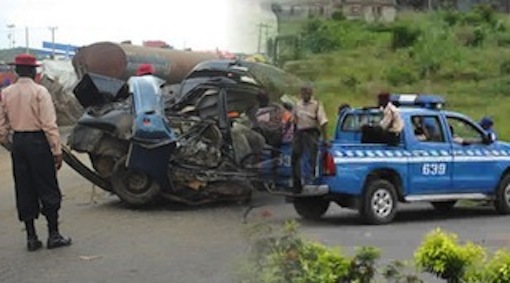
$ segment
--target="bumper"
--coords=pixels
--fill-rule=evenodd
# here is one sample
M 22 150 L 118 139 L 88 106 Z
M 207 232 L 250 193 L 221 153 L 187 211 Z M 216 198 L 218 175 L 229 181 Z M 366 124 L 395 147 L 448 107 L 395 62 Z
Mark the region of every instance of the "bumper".
M 281 195 L 292 197 L 305 197 L 322 196 L 326 195 L 330 193 L 330 187 L 327 185 L 321 184 L 323 185 L 307 185 L 303 186 L 302 191 L 301 193 L 295 193 L 288 191 L 271 191 L 271 193 Z

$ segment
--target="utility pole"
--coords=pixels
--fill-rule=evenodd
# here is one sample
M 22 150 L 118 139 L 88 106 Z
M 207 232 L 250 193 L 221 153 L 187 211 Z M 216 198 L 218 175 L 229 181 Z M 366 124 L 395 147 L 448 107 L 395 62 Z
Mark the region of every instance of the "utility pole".
M 48 28 L 50 29 L 52 36 L 52 52 L 51 59 L 54 59 L 55 57 L 55 30 L 59 27 L 55 26 L 52 26 Z
M 262 30 L 265 29 L 265 39 L 267 42 L 268 37 L 268 33 L 269 33 L 268 29 L 270 28 L 270 25 L 263 23 L 259 23 L 258 26 L 258 40 L 257 53 L 261 53 L 262 37 Z M 267 53 L 267 50 L 266 51 Z
M 9 48 L 14 48 L 15 44 L 15 39 L 13 30 L 15 27 L 15 25 L 13 24 L 8 24 L 7 27 L 9 30 L 8 36 L 9 42 Z
M 26 49 L 26 53 L 28 54 L 30 53 L 29 48 L 29 31 L 28 27 L 25 27 L 25 35 Z

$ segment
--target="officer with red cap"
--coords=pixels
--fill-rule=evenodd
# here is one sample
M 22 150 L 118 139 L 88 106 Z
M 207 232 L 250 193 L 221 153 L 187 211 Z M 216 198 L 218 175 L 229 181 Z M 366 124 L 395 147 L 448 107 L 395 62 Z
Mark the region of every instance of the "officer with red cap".
M 136 72 L 136 76 L 151 75 L 155 73 L 155 70 L 152 64 L 144 63 L 139 66 Z
M 48 232 L 47 249 L 71 245 L 71 239 L 63 236 L 59 233 L 58 224 L 59 212 L 62 198 L 57 179 L 56 172 L 62 166 L 62 154 L 59 131 L 56 121 L 56 114 L 51 95 L 45 87 L 35 82 L 37 62 L 35 57 L 29 54 L 22 54 L 15 57 L 15 62 L 10 64 L 15 66 L 15 70 L 19 77 L 17 81 L 3 90 L 0 105 L 0 143 L 11 148 L 11 154 L 16 196 L 16 202 L 19 220 L 25 223 L 27 235 L 27 249 L 32 252 L 42 247 L 42 243 L 38 238 L 34 224 L 34 220 L 42 213 L 47 218 Z

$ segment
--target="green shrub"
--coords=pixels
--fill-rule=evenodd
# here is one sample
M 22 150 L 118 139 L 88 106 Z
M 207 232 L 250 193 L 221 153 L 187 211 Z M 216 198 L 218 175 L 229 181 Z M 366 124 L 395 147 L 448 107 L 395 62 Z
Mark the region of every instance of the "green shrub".
M 445 29 L 444 24 L 432 22 L 425 26 L 424 25 L 425 32 L 421 35 L 419 39 L 412 48 L 412 58 L 417 63 L 420 70 L 420 78 L 429 78 L 438 72 L 443 66 L 449 62 L 461 61 L 463 59 L 453 31 L 449 29 Z
M 459 12 L 455 10 L 447 10 L 442 13 L 442 18 L 448 25 L 449 26 L 454 26 L 462 20 L 462 14 Z
M 415 73 L 411 70 L 410 69 L 403 66 L 392 66 L 386 70 L 385 75 L 385 79 L 393 86 L 397 86 L 409 84 L 412 84 L 417 81 L 417 77 Z
M 496 12 L 493 7 L 487 4 L 480 4 L 475 6 L 471 12 L 472 14 L 476 15 L 485 23 L 492 24 L 496 23 L 497 19 L 496 18 Z
M 331 283 L 344 282 L 349 277 L 351 265 L 351 259 L 343 255 L 340 251 L 326 247 L 318 243 L 302 239 L 297 232 L 298 224 L 294 221 L 287 221 L 282 229 L 276 229 L 266 223 L 258 223 L 249 229 L 248 235 L 252 244 L 251 261 L 251 267 L 246 269 L 248 273 L 242 274 L 241 282 L 246 283 L 250 282 L 265 283 L 296 282 L 318 282 Z
M 460 21 L 463 24 L 474 26 L 477 26 L 483 24 L 488 25 L 495 28 L 497 21 L 495 10 L 489 5 L 485 4 L 481 4 L 473 7 L 470 12 L 464 14 Z
M 351 282 L 368 283 L 372 281 L 377 271 L 376 268 L 376 262 L 380 257 L 381 252 L 378 248 L 370 247 L 360 247 L 362 248 L 357 248 L 355 257 L 351 260 L 351 266 L 349 274 L 349 278 Z
M 489 74 L 487 74 L 482 72 L 480 69 L 475 67 L 468 64 L 460 64 L 450 63 L 445 66 L 438 71 L 434 78 L 438 80 L 453 81 L 479 81 Z
M 483 45 L 485 38 L 486 40 L 487 33 L 483 27 L 479 26 L 474 27 L 470 26 L 464 26 L 459 28 L 458 28 L 455 34 L 457 38 L 463 45 L 471 47 L 478 47 Z
M 307 21 L 301 34 L 302 38 L 303 47 L 313 53 L 324 53 L 333 51 L 339 49 L 341 45 L 340 39 L 336 35 L 337 30 L 334 27 L 334 26 L 327 21 L 314 18 Z
M 326 283 L 365 283 L 374 282 L 376 274 L 381 274 L 388 282 L 397 283 L 424 283 L 415 272 L 418 270 L 428 272 L 451 283 L 510 283 L 510 252 L 506 250 L 498 250 L 489 261 L 485 263 L 485 250 L 481 247 L 468 242 L 462 245 L 458 243 L 456 235 L 444 232 L 440 229 L 436 229 L 426 235 L 422 243 L 415 252 L 414 259 L 414 267 L 412 262 L 394 261 L 379 270 L 377 265 L 381 252 L 378 248 L 370 247 L 357 248 L 354 258 L 346 256 L 337 249 L 328 247 L 316 242 L 303 239 L 298 232 L 298 224 L 294 221 L 286 221 L 283 226 L 270 225 L 267 221 L 256 221 L 245 230 L 250 242 L 250 264 L 245 266 L 239 275 L 240 283 L 313 283 L 317 282 Z
M 510 45 L 510 34 L 506 33 L 497 33 L 495 36 L 497 46 L 504 47 L 509 47 Z
M 498 250 L 495 254 L 491 260 L 486 264 L 484 274 L 484 283 L 510 283 L 510 252 L 506 250 Z
M 393 49 L 404 48 L 410 47 L 415 44 L 421 34 L 421 30 L 406 23 L 399 24 L 393 25 L 392 32 L 392 45 L 391 45 Z
M 341 79 L 343 85 L 344 85 L 350 88 L 356 88 L 360 83 L 356 76 L 351 74 L 346 76 Z
M 446 233 L 438 228 L 425 236 L 424 240 L 415 253 L 414 257 L 417 267 L 438 277 L 447 280 L 447 282 L 454 283 L 463 282 L 464 277 L 469 277 L 467 282 L 475 281 L 477 274 L 474 270 L 482 263 L 485 257 L 485 251 L 482 247 L 469 243 L 462 246 L 457 243 L 457 235 Z
M 331 18 L 336 21 L 342 21 L 346 19 L 345 15 L 343 14 L 342 10 L 337 10 L 332 13 Z
M 510 74 L 510 60 L 504 60 L 500 65 L 500 74 L 505 75 L 506 75 Z
M 410 263 L 403 261 L 395 260 L 386 266 L 383 270 L 382 274 L 385 279 L 390 282 L 399 283 L 424 283 L 415 272 L 409 272 L 410 267 Z

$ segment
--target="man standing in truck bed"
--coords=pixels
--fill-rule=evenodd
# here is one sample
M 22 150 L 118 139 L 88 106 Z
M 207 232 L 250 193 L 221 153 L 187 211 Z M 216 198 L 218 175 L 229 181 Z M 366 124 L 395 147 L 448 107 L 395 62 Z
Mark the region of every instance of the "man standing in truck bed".
M 301 88 L 301 99 L 296 103 L 293 113 L 296 132 L 295 130 L 292 153 L 293 183 L 294 193 L 301 193 L 303 185 L 301 167 L 301 160 L 305 151 L 309 151 L 310 164 L 312 177 L 315 176 L 317 157 L 319 146 L 320 136 L 328 144 L 328 139 L 326 126 L 328 121 L 323 105 L 319 102 L 312 98 L 313 94 L 313 90 L 312 86 L 308 84 Z

